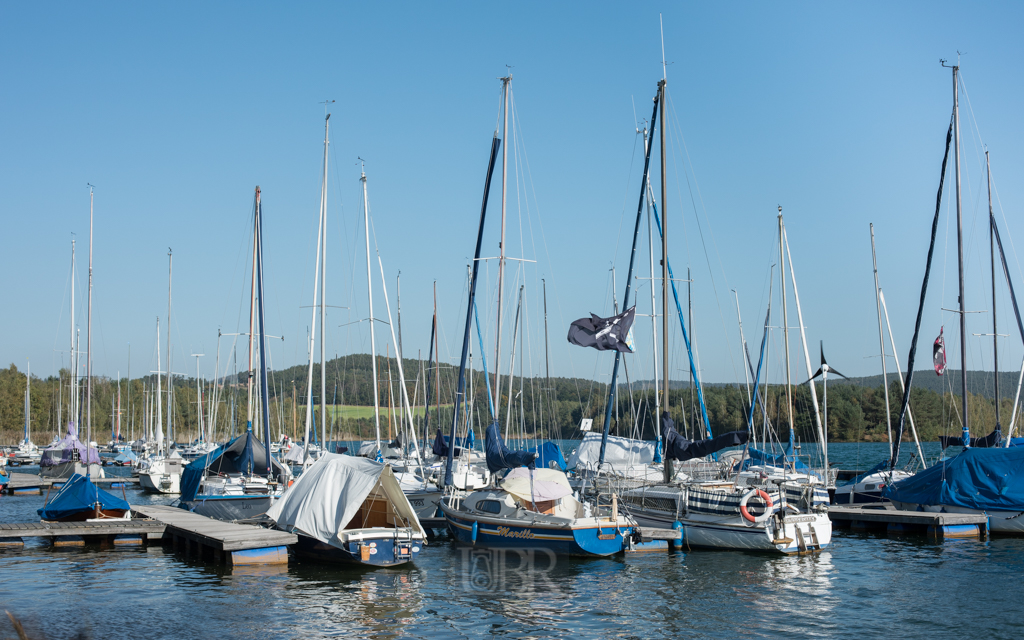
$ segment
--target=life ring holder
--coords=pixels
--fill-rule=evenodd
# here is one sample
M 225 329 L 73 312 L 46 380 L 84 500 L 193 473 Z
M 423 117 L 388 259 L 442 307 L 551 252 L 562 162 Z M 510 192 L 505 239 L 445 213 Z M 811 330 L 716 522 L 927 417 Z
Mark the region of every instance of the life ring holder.
M 761 489 L 753 489 L 745 494 L 741 500 L 740 505 L 741 516 L 746 520 L 752 523 L 759 524 L 764 522 L 771 518 L 773 502 L 769 494 Z M 765 502 L 765 509 L 763 513 L 757 516 L 751 515 L 747 508 L 748 501 L 755 495 Z

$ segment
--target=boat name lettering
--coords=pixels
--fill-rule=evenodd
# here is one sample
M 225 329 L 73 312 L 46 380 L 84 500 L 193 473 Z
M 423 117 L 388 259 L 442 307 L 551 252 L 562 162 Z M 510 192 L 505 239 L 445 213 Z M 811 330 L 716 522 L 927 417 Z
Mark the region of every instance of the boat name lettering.
M 816 520 L 815 516 L 809 515 L 805 516 L 793 516 L 785 518 L 785 523 L 806 523 L 813 522 Z
M 523 539 L 531 539 L 535 537 L 534 533 L 530 530 L 518 531 L 511 530 L 509 527 L 499 526 L 497 530 L 498 535 L 504 537 Z

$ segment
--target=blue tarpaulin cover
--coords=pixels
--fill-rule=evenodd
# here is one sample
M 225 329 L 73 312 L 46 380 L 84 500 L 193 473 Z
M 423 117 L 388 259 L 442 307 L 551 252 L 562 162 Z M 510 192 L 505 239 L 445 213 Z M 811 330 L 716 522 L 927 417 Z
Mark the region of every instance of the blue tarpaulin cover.
M 792 456 L 791 449 L 787 443 L 782 453 L 776 455 L 751 447 L 746 454 L 747 458 L 744 462 L 744 470 L 750 466 L 765 465 L 779 467 L 787 467 L 794 462 L 796 470 L 809 470 L 806 464 Z M 886 459 L 885 464 L 889 463 Z
M 93 511 L 98 501 L 102 510 L 112 509 L 129 510 L 131 506 L 126 501 L 100 489 L 88 478 L 79 474 L 74 474 L 43 508 L 36 510 L 43 520 L 60 520 L 87 511 Z
M 212 475 L 235 473 L 249 474 L 267 477 L 267 450 L 250 430 L 236 439 L 195 460 L 186 466 L 183 472 L 180 485 L 182 501 L 194 500 L 204 472 L 207 468 Z M 288 473 L 278 460 L 271 456 L 273 475 L 279 481 L 283 481 Z
M 531 448 L 529 451 L 539 454 L 535 464 L 543 468 L 556 468 L 564 472 L 567 468 L 567 464 L 561 451 L 559 445 L 553 442 L 545 442 L 539 447 Z M 553 461 L 556 467 L 550 466 Z
M 495 420 L 486 430 L 485 439 L 486 462 L 489 470 L 494 473 L 502 469 L 509 469 L 524 466 L 534 469 L 537 456 L 536 452 L 526 451 L 512 451 L 503 443 L 498 424 Z
M 981 510 L 1014 511 L 1024 510 L 1024 448 L 1013 447 L 989 449 L 977 448 L 966 449 L 950 459 L 941 461 L 909 478 L 894 483 L 885 488 L 882 495 L 885 499 L 913 504 L 930 505 L 949 505 Z

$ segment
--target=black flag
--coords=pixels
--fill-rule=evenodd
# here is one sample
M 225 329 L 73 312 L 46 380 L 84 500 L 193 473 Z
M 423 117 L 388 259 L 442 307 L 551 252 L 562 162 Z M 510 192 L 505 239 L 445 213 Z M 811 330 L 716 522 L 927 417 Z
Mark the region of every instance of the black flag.
M 570 343 L 584 347 L 592 347 L 598 350 L 616 350 L 621 352 L 632 353 L 630 329 L 634 320 L 635 306 L 618 315 L 607 318 L 601 318 L 593 314 L 588 318 L 582 318 L 573 322 L 570 326 L 567 338 Z

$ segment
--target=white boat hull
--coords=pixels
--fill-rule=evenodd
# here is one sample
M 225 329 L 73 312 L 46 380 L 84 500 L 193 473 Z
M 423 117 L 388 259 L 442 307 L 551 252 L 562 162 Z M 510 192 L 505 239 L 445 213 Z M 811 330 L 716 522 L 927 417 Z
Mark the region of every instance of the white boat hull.
M 146 493 L 159 494 L 176 494 L 180 493 L 180 474 L 161 474 L 146 472 L 140 472 L 138 475 L 140 485 Z
M 44 466 L 40 467 L 40 475 L 42 478 L 55 479 L 70 479 L 73 474 L 87 475 L 86 465 L 79 461 L 73 461 L 50 466 Z M 101 465 L 94 463 L 88 465 L 88 474 L 93 477 L 104 478 L 106 477 Z
M 737 517 L 728 516 L 694 515 L 679 520 L 683 533 L 682 543 L 684 548 L 707 548 L 792 554 L 825 548 L 831 544 L 832 526 L 827 514 L 810 514 L 790 515 L 779 525 L 775 517 L 762 524 L 750 523 Z M 675 521 L 671 516 L 632 511 L 634 517 L 641 526 L 672 529 Z

